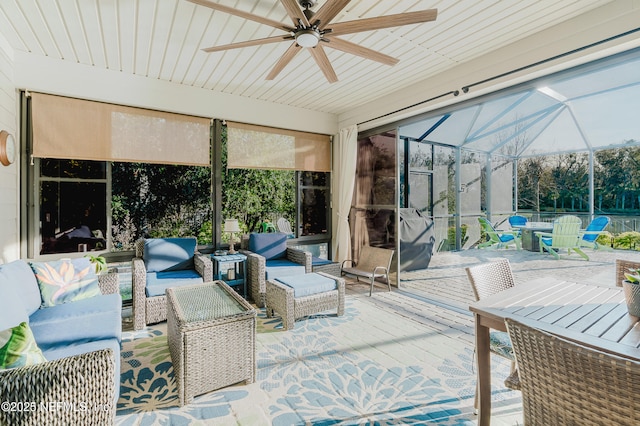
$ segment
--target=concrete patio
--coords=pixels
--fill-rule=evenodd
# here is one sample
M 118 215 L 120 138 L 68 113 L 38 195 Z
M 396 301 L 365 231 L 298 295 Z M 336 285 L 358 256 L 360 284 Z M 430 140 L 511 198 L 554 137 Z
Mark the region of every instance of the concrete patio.
M 549 276 L 570 281 L 578 281 L 601 285 L 614 285 L 615 258 L 640 261 L 640 252 L 606 249 L 596 250 L 584 249 L 591 260 L 586 261 L 574 253 L 570 255 L 562 254 L 560 259 L 556 260 L 548 254 L 511 249 L 472 249 L 456 252 L 435 253 L 427 270 L 402 273 L 400 289 L 414 294 L 423 298 L 467 311 L 468 304 L 474 300 L 464 268 L 502 258 L 509 259 L 515 278 L 516 284 L 524 284 L 531 279 Z

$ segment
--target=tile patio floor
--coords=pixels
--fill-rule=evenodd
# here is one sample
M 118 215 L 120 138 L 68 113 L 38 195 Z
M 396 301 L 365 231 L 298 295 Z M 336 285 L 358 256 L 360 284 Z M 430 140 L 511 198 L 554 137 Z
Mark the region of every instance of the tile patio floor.
M 475 425 L 475 417 L 472 412 L 474 379 L 473 368 L 473 318 L 467 308 L 473 297 L 463 268 L 503 257 L 510 260 L 517 285 L 526 285 L 527 280 L 547 276 L 604 285 L 614 285 L 615 258 L 640 261 L 640 253 L 614 250 L 587 251 L 591 259 L 587 262 L 575 254 L 555 261 L 550 255 L 512 250 L 471 250 L 434 254 L 428 269 L 402 274 L 401 286 L 388 293 L 385 286 L 377 285 L 372 297 L 368 297 L 368 284 L 349 280 L 347 287 L 347 314 L 339 320 L 331 316 L 300 321 L 293 332 L 258 333 L 258 380 L 252 385 L 232 387 L 228 390 L 247 392 L 244 399 L 224 403 L 219 417 L 199 424 L 241 424 L 245 425 L 278 424 L 424 424 Z M 506 390 L 501 384 L 508 371 L 508 363 L 494 357 L 492 370 L 493 384 L 492 425 L 522 425 L 520 393 Z M 394 386 L 380 393 L 383 397 L 373 408 L 362 401 L 353 401 L 346 411 L 337 409 L 347 398 L 337 399 L 321 394 L 324 387 L 343 385 L 347 395 L 371 385 L 371 374 L 377 384 L 385 381 L 381 375 L 386 371 L 394 375 Z M 404 399 L 405 395 L 397 391 L 410 382 L 414 388 L 405 391 L 407 395 L 416 390 L 420 393 L 399 408 L 393 404 L 395 398 Z M 206 405 L 208 400 L 228 398 L 224 390 L 196 399 L 197 405 Z M 136 418 L 117 417 L 117 424 L 151 424 L 142 418 Z M 161 413 L 167 424 L 178 424 L 170 416 L 185 413 L 172 409 Z M 318 395 L 312 402 L 303 398 L 310 385 Z M 373 362 L 376 368 L 371 369 L 367 362 Z M 329 347 L 316 351 L 324 343 Z M 339 393 L 331 388 L 328 395 Z M 416 368 L 413 378 L 410 372 Z M 431 381 L 428 387 L 425 378 Z

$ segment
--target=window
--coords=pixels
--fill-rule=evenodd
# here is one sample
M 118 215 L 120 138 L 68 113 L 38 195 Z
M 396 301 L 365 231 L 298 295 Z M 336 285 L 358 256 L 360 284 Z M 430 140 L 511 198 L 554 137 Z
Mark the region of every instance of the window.
M 201 245 L 212 245 L 211 219 L 212 207 L 210 194 L 211 176 L 210 167 L 164 165 L 131 163 L 117 163 L 71 160 L 40 159 L 38 181 L 40 255 L 95 250 L 122 251 L 133 250 L 135 241 L 143 237 L 162 237 L 195 235 Z
M 360 247 L 366 245 L 394 249 L 396 245 L 396 230 L 395 225 L 396 203 L 396 137 L 395 132 L 387 132 L 358 139 L 358 155 L 356 169 L 356 176 L 350 221 L 353 237 L 353 245 L 354 259 L 358 257 Z
M 221 167 L 220 186 L 213 191 L 219 191 L 222 204 L 221 218 L 238 218 L 244 232 L 252 232 L 262 229 L 261 223 L 268 220 L 274 224 L 283 216 L 289 221 L 296 238 L 291 244 L 309 250 L 316 256 L 326 258 L 331 235 L 330 182 L 330 138 L 326 136 L 228 122 L 226 127 L 221 124 L 214 151 L 220 150 Z
M 211 216 L 213 207 L 211 195 L 210 118 L 185 115 L 44 94 L 23 92 L 21 97 L 23 126 L 26 130 L 28 152 L 33 160 L 23 187 L 23 196 L 30 208 L 23 223 L 23 234 L 27 243 L 24 249 L 27 257 L 87 251 L 130 251 L 140 237 L 196 236 L 200 244 L 211 245 L 213 241 Z
M 299 228 L 299 237 L 326 235 L 330 234 L 328 228 L 329 221 L 328 217 L 330 190 L 329 173 L 315 172 L 299 172 L 299 207 L 300 211 Z
M 111 229 L 112 239 L 112 251 L 133 250 L 135 241 L 144 237 L 153 238 L 195 236 L 199 245 L 212 245 L 213 240 L 212 233 L 211 169 L 207 167 L 132 163 L 112 163 L 112 201 L 111 211 L 113 224 Z
M 40 238 L 40 254 L 64 253 L 93 250 L 103 250 L 107 248 L 107 163 L 101 162 L 68 160 L 41 159 L 39 170 Z

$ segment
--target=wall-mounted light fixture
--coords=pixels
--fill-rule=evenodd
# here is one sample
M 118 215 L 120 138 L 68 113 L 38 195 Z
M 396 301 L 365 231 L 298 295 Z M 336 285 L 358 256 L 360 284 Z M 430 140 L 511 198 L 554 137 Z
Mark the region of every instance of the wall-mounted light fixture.
M 0 163 L 5 166 L 9 166 L 11 164 L 15 161 L 16 151 L 16 146 L 14 136 L 4 130 L 0 131 Z

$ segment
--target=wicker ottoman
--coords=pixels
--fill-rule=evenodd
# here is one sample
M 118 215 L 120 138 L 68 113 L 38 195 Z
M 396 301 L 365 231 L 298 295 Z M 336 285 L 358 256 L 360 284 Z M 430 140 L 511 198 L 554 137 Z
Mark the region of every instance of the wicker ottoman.
M 255 381 L 256 356 L 255 338 L 256 332 L 256 310 L 221 280 L 202 284 L 167 289 L 167 320 L 168 344 L 174 368 L 174 372 L 181 406 L 190 402 L 194 396 L 202 394 L 240 382 L 251 383 Z
M 266 312 L 268 317 L 274 316 L 274 311 L 281 315 L 283 322 L 283 328 L 287 330 L 295 327 L 295 320 L 313 314 L 333 309 L 337 309 L 337 315 L 341 316 L 344 312 L 344 303 L 345 283 L 344 279 L 320 272 L 278 278 L 278 279 L 266 281 Z

